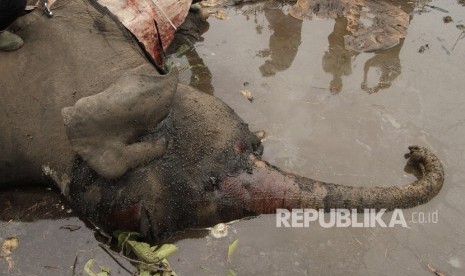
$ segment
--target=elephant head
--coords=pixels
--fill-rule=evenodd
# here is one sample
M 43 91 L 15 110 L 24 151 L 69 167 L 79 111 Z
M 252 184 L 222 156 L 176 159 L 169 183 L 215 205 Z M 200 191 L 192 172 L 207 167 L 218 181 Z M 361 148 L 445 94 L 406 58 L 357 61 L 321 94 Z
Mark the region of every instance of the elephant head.
M 381 209 L 408 208 L 427 202 L 439 192 L 444 180 L 444 172 L 440 160 L 426 148 L 415 146 L 410 147 L 409 163 L 420 167 L 422 172 L 417 181 L 402 187 L 354 187 L 321 182 L 285 172 L 261 159 L 262 147 L 259 136 L 249 130 L 247 125 L 221 100 L 181 84 L 176 84 L 174 74 L 145 80 L 133 74 L 129 77 L 137 79 L 139 86 L 133 86 L 127 76 L 102 93 L 78 101 L 74 107 L 64 109 L 66 122 L 79 121 L 67 125 L 67 130 L 74 145 L 80 157 L 75 165 L 70 188 L 71 202 L 88 217 L 112 229 L 127 229 L 139 231 L 149 237 L 157 237 L 190 227 L 208 226 L 222 221 L 236 219 L 249 215 L 273 213 L 279 208 L 311 208 L 328 210 L 334 208 L 359 209 Z M 119 98 L 122 87 L 127 87 L 131 94 L 142 97 L 140 101 L 128 96 L 128 106 L 131 110 L 130 120 L 111 116 L 94 110 L 107 110 L 111 115 L 112 109 L 107 105 Z M 112 160 L 124 161 L 126 170 L 120 175 L 106 175 L 99 163 L 106 155 L 112 156 Z M 106 148 L 107 144 L 113 145 L 115 140 L 129 148 L 136 147 L 141 144 L 156 148 L 156 155 L 147 149 L 140 153 L 141 158 L 126 159 L 123 148 Z M 92 109 L 92 131 L 75 131 L 75 128 L 89 130 L 85 125 L 89 121 L 79 118 L 85 102 L 97 104 L 100 98 L 104 107 Z M 166 109 L 166 101 L 159 97 L 166 90 L 172 91 L 166 97 L 173 97 L 170 110 Z M 118 112 L 124 108 L 124 100 L 119 102 Z M 152 89 L 152 95 L 147 98 L 146 87 Z M 152 87 L 144 81 L 153 83 L 155 79 L 158 87 Z M 100 127 L 94 128 L 96 120 L 104 124 Z M 154 110 L 159 110 L 164 116 L 155 115 Z M 69 110 L 73 110 L 74 115 L 69 115 Z M 141 122 L 145 129 L 139 127 Z M 118 124 L 112 119 L 117 118 Z

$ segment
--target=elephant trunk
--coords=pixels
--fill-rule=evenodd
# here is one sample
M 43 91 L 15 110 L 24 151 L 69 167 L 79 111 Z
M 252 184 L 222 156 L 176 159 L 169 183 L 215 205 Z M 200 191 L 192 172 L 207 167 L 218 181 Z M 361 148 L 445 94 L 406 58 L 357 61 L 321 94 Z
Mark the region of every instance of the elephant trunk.
M 365 209 L 384 209 L 391 210 L 397 208 L 410 208 L 425 203 L 434 197 L 440 190 L 444 181 L 444 172 L 442 164 L 437 157 L 426 148 L 417 146 L 410 146 L 410 153 L 406 155 L 410 165 L 417 165 L 421 168 L 422 174 L 416 181 L 405 186 L 377 187 L 357 187 L 326 183 L 287 173 L 252 156 L 253 165 L 253 172 L 243 172 L 237 176 L 224 178 L 220 184 L 221 201 L 224 208 L 234 213 L 237 217 L 248 214 L 264 214 L 275 213 L 278 208 L 290 209 L 295 208 L 306 208 L 330 210 L 335 208 L 354 209 L 361 211 Z

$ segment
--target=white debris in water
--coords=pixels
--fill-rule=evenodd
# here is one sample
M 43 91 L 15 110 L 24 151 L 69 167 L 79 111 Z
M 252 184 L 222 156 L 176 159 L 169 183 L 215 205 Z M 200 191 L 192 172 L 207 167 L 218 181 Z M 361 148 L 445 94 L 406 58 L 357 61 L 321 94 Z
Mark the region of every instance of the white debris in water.
M 217 239 L 225 237 L 228 235 L 228 230 L 229 226 L 227 224 L 223 223 L 219 223 L 211 228 L 210 230 L 210 234 Z
M 244 89 L 240 91 L 241 94 L 251 102 L 253 102 L 254 99 L 252 95 L 251 91 L 247 90 L 248 89 Z
M 370 152 L 372 151 L 371 145 L 370 147 L 368 144 L 362 142 L 358 139 L 355 139 L 356 142 L 367 151 Z
M 449 259 L 448 263 L 455 268 L 460 268 L 462 267 L 460 259 L 457 257 L 453 257 L 449 258 Z
M 382 120 L 385 122 L 389 122 L 392 126 L 396 128 L 400 128 L 401 126 L 402 125 L 398 123 L 394 118 L 394 117 L 388 114 L 384 113 L 382 116 Z

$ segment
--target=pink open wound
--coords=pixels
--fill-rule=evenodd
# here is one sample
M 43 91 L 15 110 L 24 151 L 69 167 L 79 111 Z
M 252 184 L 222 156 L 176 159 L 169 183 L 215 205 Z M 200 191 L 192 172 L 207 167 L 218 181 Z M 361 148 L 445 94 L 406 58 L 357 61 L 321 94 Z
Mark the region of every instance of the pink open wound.
M 129 29 L 144 46 L 146 50 L 158 63 L 162 63 L 162 52 L 166 50 L 172 41 L 177 27 L 182 24 L 191 6 L 192 0 L 96 0 L 97 3 L 105 7 L 120 20 L 125 27 Z M 48 0 L 49 7 L 53 8 L 52 6 L 57 0 Z M 39 1 L 36 5 L 39 6 Z
M 177 27 L 181 25 L 187 15 L 192 0 L 96 0 L 99 4 L 106 7 L 121 21 L 124 26 L 130 30 L 145 47 L 146 51 L 160 64 L 162 52 L 166 50 L 172 41 Z M 160 44 L 159 37 L 162 39 Z

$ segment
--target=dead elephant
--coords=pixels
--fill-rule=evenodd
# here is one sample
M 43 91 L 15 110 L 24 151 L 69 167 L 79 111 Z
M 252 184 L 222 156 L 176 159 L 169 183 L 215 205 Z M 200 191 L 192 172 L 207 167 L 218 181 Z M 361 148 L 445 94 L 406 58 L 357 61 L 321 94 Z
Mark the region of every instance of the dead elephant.
M 20 34 L 28 43 L 18 52 L 0 54 L 2 65 L 0 69 L 2 95 L 0 125 L 0 145 L 1 149 L 0 166 L 1 185 L 28 183 L 43 183 L 51 179 L 57 184 L 75 208 L 92 221 L 112 229 L 138 230 L 147 236 L 158 237 L 187 227 L 204 226 L 253 214 L 272 213 L 278 208 L 345 208 L 352 209 L 377 208 L 408 208 L 427 202 L 440 191 L 444 180 L 443 166 L 436 156 L 423 147 L 410 147 L 409 163 L 422 166 L 423 172 L 417 181 L 402 187 L 355 187 L 326 183 L 286 173 L 260 159 L 262 148 L 260 140 L 234 112 L 231 108 L 218 99 L 177 82 L 175 70 L 166 76 L 159 76 L 147 60 L 132 36 L 110 17 L 102 13 L 86 0 L 71 0 L 61 12 L 62 16 L 49 20 L 38 12 L 31 15 L 32 20 L 20 30 Z

